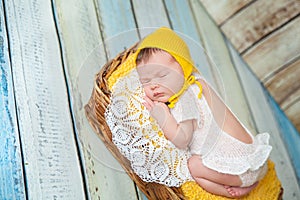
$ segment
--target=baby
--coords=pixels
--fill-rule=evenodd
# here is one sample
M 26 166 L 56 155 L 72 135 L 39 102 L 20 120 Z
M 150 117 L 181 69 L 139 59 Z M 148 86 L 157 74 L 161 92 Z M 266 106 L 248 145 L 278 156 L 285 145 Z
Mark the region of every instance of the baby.
M 157 122 L 163 131 L 166 138 L 179 148 L 184 149 L 188 149 L 192 155 L 188 161 L 188 165 L 191 175 L 200 186 L 209 192 L 218 195 L 229 197 L 240 197 L 246 195 L 256 186 L 258 182 L 267 172 L 267 162 L 272 147 L 268 145 L 269 135 L 265 133 L 253 137 L 246 128 L 242 125 L 231 111 L 223 102 L 210 86 L 204 80 L 193 66 L 188 48 L 185 43 L 176 33 L 169 29 L 163 27 L 148 35 L 138 46 L 138 55 L 136 59 L 137 71 L 145 93 L 145 99 L 144 106 L 149 110 L 151 115 Z

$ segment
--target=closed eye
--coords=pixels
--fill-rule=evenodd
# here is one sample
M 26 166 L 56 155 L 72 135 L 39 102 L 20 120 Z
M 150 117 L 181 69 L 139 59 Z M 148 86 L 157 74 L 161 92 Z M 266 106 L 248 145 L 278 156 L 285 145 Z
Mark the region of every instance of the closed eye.
M 150 82 L 150 79 L 142 79 L 140 80 L 142 84 L 145 84 Z
M 162 78 L 167 76 L 169 74 L 167 73 L 162 73 L 158 75 L 160 76 L 158 77 Z

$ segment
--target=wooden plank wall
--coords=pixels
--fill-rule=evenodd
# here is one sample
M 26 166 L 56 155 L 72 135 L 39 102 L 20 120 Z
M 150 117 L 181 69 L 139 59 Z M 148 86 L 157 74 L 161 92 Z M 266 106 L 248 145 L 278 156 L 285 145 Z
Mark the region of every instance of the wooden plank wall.
M 4 11 L 2 3 L 0 5 L 0 120 L 1 118 L 0 127 L 0 174 L 0 199 L 25 199 L 25 188 L 23 176 L 21 153 L 21 148 L 19 138 L 19 134 L 18 130 L 14 94 L 11 66 L 8 49 L 8 41 L 6 29 L 6 24 L 4 15 Z
M 262 0 L 248 1 L 240 0 L 234 1 L 222 1 L 222 6 L 215 6 L 216 4 L 220 5 L 218 0 L 200 0 L 221 29 L 241 55 L 259 79 L 265 86 L 281 108 L 293 123 L 296 128 L 300 131 L 300 72 L 300 2 L 299 0 L 282 0 L 266 1 Z
M 4 2 L 5 16 L 7 24 L 7 31 L 9 46 L 9 52 L 11 64 L 13 81 L 13 88 L 9 88 L 14 91 L 18 122 L 18 127 L 22 149 L 24 174 L 26 182 L 26 198 L 31 199 L 84 199 L 84 187 L 76 145 L 74 138 L 74 133 L 68 98 L 67 87 L 61 61 L 60 52 L 60 47 L 58 43 L 56 31 L 54 24 L 51 3 L 49 0 L 42 3 L 37 1 L 10 0 Z M 19 162 L 18 158 L 13 162 Z M 3 199 L 10 199 L 8 196 Z
M 1 131 L 6 130 L 6 136 L 0 135 L 1 144 L 7 142 L 5 146 L 0 146 L 1 160 L 0 199 L 66 199 L 147 199 L 124 172 L 89 125 L 85 117 L 83 107 L 88 101 L 93 85 L 94 76 L 106 62 L 124 49 L 128 48 L 157 27 L 164 26 L 171 27 L 183 37 L 190 47 L 197 67 L 218 91 L 232 109 L 246 126 L 255 133 L 267 131 L 272 134 L 271 142 L 274 148 L 271 158 L 275 162 L 278 175 L 285 189 L 284 199 L 300 199 L 299 186 L 287 151 L 280 136 L 285 132 L 282 123 L 272 111 L 278 104 L 269 101 L 268 95 L 235 50 L 222 35 L 217 27 L 207 14 L 199 0 L 184 1 L 180 0 L 116 0 L 112 1 L 100 0 L 91 1 L 77 0 L 55 0 L 43 3 L 33 0 L 5 0 L 1 11 L 0 38 L 1 43 L 0 60 L 1 72 L 0 101 L 2 122 Z M 3 165 L 10 166 L 10 171 L 4 170 Z M 241 4 L 233 4 L 237 11 Z M 244 1 L 244 6 L 252 3 L 249 1 Z M 16 184 L 12 190 L 11 183 Z

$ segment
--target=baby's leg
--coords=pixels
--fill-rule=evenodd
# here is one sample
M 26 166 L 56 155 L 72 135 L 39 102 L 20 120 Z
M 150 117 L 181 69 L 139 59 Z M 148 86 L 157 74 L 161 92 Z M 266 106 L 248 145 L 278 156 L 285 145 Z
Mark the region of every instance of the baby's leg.
M 188 165 L 190 172 L 192 176 L 199 185 L 209 192 L 219 195 L 230 197 L 238 197 L 243 196 L 249 193 L 255 186 L 253 187 L 242 188 L 243 190 L 238 191 L 238 189 L 242 185 L 242 181 L 240 180 L 239 176 L 235 175 L 225 174 L 212 170 L 208 168 L 203 165 L 200 156 L 194 155 L 188 161 Z
M 236 186 L 241 186 L 242 184 L 242 182 L 239 177 L 240 176 L 227 174 L 220 173 L 214 170 L 208 168 L 202 164 L 202 160 L 200 156 L 196 155 L 193 155 L 190 159 L 189 157 L 188 164 L 189 170 L 192 176 L 198 178 L 203 178 L 219 184 L 225 185 Z

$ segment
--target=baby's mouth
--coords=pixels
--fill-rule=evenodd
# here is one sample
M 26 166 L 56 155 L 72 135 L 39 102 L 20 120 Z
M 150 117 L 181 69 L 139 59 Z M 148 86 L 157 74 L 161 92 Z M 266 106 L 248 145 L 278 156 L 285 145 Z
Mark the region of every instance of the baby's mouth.
M 155 97 L 162 97 L 163 95 L 163 93 L 157 92 L 156 92 L 152 95 Z

